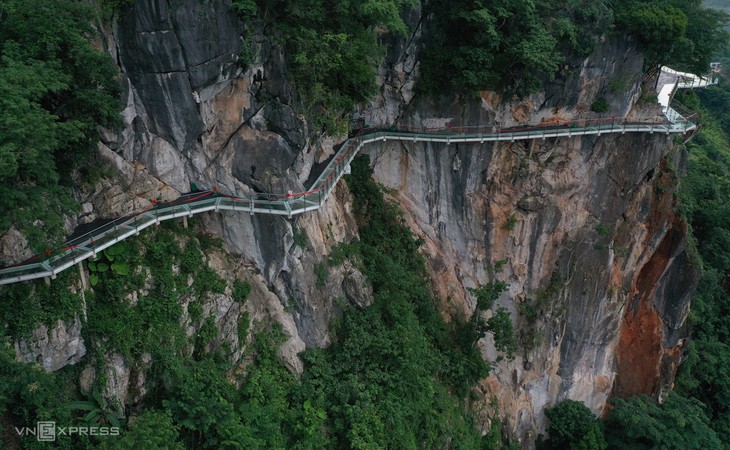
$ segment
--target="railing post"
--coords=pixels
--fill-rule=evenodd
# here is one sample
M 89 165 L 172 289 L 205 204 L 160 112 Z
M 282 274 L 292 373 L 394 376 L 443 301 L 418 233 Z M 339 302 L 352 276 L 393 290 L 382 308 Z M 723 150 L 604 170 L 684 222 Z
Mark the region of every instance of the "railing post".
M 85 272 L 83 268 L 83 261 L 79 261 L 77 264 L 79 272 L 83 290 L 87 290 L 89 289 L 87 280 Z

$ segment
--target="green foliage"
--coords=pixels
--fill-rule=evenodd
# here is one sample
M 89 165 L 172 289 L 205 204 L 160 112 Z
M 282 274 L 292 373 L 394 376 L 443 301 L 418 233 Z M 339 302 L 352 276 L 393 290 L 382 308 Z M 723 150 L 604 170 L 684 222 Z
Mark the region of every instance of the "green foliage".
M 616 94 L 623 93 L 627 90 L 629 86 L 627 81 L 620 77 L 613 77 L 608 80 L 607 86 L 610 93 Z
M 342 265 L 346 259 L 357 256 L 358 249 L 357 244 L 351 244 L 340 242 L 333 246 L 328 258 L 328 265 L 331 267 L 336 267 Z
M 517 346 L 512 324 L 509 312 L 503 307 L 499 307 L 492 317 L 489 318 L 486 323 L 488 331 L 492 333 L 494 337 L 495 346 L 498 351 L 505 353 L 511 358 Z
M 248 333 L 250 325 L 250 320 L 248 312 L 242 312 L 237 324 L 237 333 L 239 344 L 242 347 L 245 343 Z
M 71 292 L 68 286 L 76 282 L 78 278 L 77 272 L 70 270 L 59 274 L 57 279 L 48 286 L 41 280 L 29 282 L 0 286 L 0 317 L 2 321 L 0 325 L 4 330 L 4 334 L 14 338 L 27 337 L 34 328 L 43 323 L 52 327 L 58 319 L 67 320 L 73 318 L 82 309 L 82 300 L 79 294 Z
M 477 288 L 470 288 L 469 291 L 477 298 L 477 309 L 483 311 L 492 308 L 493 302 L 497 300 L 502 292 L 504 292 L 507 288 L 507 284 L 501 281 L 497 281 Z
M 710 61 L 716 52 L 724 48 L 728 41 L 728 34 L 723 28 L 728 18 L 727 14 L 714 10 L 704 9 L 700 0 L 673 0 L 669 1 L 653 0 L 628 0 L 616 3 L 615 19 L 617 27 L 638 37 L 644 46 L 647 56 L 646 67 L 652 68 L 660 64 L 665 64 L 703 74 L 708 70 Z
M 0 5 L 0 231 L 14 224 L 27 234 L 34 250 L 40 251 L 52 241 L 60 239 L 63 233 L 61 216 L 76 206 L 68 188 L 79 175 L 88 175 L 95 165 L 93 154 L 98 137 L 97 126 L 115 127 L 119 122 L 119 87 L 115 68 L 108 54 L 94 49 L 87 38 L 93 35 L 91 9 L 85 3 L 67 0 L 5 0 Z
M 509 312 L 505 308 L 500 306 L 489 319 L 485 320 L 482 316 L 483 312 L 493 307 L 493 304 L 507 288 L 507 283 L 500 281 L 495 281 L 479 287 L 469 289 L 472 294 L 476 297 L 477 303 L 474 314 L 466 327 L 460 331 L 466 336 L 472 336 L 468 340 L 472 341 L 472 345 L 487 332 L 493 333 L 495 345 L 498 351 L 506 353 L 511 359 L 516 348 L 516 341 Z
M 550 423 L 548 429 L 549 439 L 545 442 L 544 449 L 576 450 L 604 450 L 608 447 L 603 432 L 601 423 L 583 403 L 571 400 L 564 400 L 553 407 L 544 409 Z
M 606 98 L 604 97 L 599 97 L 592 103 L 590 108 L 592 112 L 602 113 L 607 112 L 609 109 L 609 104 Z
M 528 321 L 532 322 L 538 318 L 539 312 L 538 308 L 533 304 L 533 302 L 528 299 L 525 302 L 520 304 L 519 311 L 521 316 L 525 317 Z
M 597 37 L 610 22 L 611 13 L 606 1 L 573 0 L 569 1 L 547 0 L 532 0 L 483 2 L 471 0 L 435 0 L 424 6 L 428 20 L 426 27 L 426 45 L 423 58 L 423 88 L 434 93 L 444 90 L 468 93 L 486 89 L 502 91 L 508 95 L 524 96 L 539 89 L 544 81 L 554 78 L 567 55 L 573 52 L 583 55 L 590 53 Z
M 205 358 L 200 361 L 190 361 L 182 363 L 172 372 L 171 382 L 174 389 L 169 392 L 169 397 L 162 402 L 164 408 L 168 411 L 179 428 L 180 438 L 187 448 L 218 448 L 226 443 L 242 445 L 246 448 L 255 448 L 251 430 L 243 424 L 236 410 L 236 393 L 233 385 L 227 381 L 223 367 L 210 358 Z
M 126 250 L 126 247 L 122 242 L 106 249 L 100 254 L 96 255 L 96 258 L 89 260 L 88 265 L 90 276 L 90 283 L 92 287 L 96 286 L 101 279 L 100 274 L 105 273 L 110 270 L 114 275 L 121 276 L 127 276 L 130 272 L 129 265 L 124 261 L 123 254 Z
M 185 295 L 191 296 L 187 307 L 192 323 L 203 317 L 202 301 L 209 292 L 225 292 L 227 283 L 205 263 L 199 244 L 196 239 L 182 234 L 182 229 L 174 230 L 167 227 L 159 227 L 135 238 L 128 239 L 114 246 L 110 253 L 102 258 L 115 258 L 107 270 L 101 273 L 97 262 L 96 273 L 99 278 L 93 293 L 87 293 L 88 320 L 83 337 L 94 347 L 108 351 L 113 350 L 127 357 L 137 356 L 147 352 L 158 358 L 168 358 L 181 353 L 188 339 L 179 324 L 183 311 L 181 297 Z M 199 349 L 209 344 L 210 324 L 203 322 L 204 336 L 196 342 Z M 112 269 L 114 264 L 123 264 L 137 269 L 122 277 Z M 147 292 L 139 296 L 133 307 L 127 298 L 132 290 Z M 147 274 L 142 267 L 151 267 L 151 286 L 144 290 Z M 192 286 L 187 285 L 192 276 Z M 175 266 L 179 267 L 179 274 L 175 270 Z M 235 286 L 232 290 L 236 294 Z
M 251 289 L 251 284 L 247 281 L 234 280 L 233 284 L 233 288 L 232 295 L 233 300 L 239 303 L 245 303 L 250 293 Z
M 296 228 L 293 233 L 293 238 L 294 244 L 298 246 L 304 250 L 308 245 L 309 241 L 305 230 L 301 228 Z
M 226 281 L 216 273 L 213 269 L 206 265 L 202 269 L 197 272 L 193 289 L 200 295 L 206 292 L 221 293 L 225 292 Z
M 239 14 L 244 17 L 253 16 L 256 14 L 257 10 L 256 1 L 254 0 L 233 0 L 232 3 L 233 9 Z
M 727 15 L 703 8 L 700 0 L 626 0 L 618 2 L 577 0 L 564 1 L 554 0 L 484 1 L 470 0 L 435 0 L 424 4 L 426 21 L 422 87 L 429 93 L 455 92 L 468 94 L 487 89 L 503 92 L 507 97 L 527 95 L 540 89 L 544 82 L 569 75 L 563 72 L 576 57 L 587 56 L 595 45 L 600 35 L 611 29 L 637 36 L 647 52 L 647 68 L 653 69 L 660 63 L 705 74 L 712 55 L 727 44 L 728 36 L 723 28 Z M 595 112 L 607 112 L 608 104 L 599 100 L 591 106 Z M 618 80 L 609 84 L 609 90 L 616 92 L 622 90 L 623 82 Z
M 551 273 L 551 277 L 548 285 L 543 289 L 538 292 L 538 299 L 541 301 L 552 301 L 556 299 L 562 289 L 563 285 L 563 281 L 559 271 L 555 270 Z
M 206 353 L 206 347 L 214 341 L 218 334 L 218 329 L 215 323 L 215 316 L 207 316 L 197 333 L 196 338 L 196 352 L 199 357 L 205 353 Z
M 505 222 L 501 225 L 502 230 L 512 231 L 517 223 L 519 221 L 518 220 L 515 214 L 510 214 L 507 218 Z
M 115 399 L 108 401 L 103 397 L 96 387 L 91 392 L 87 394 L 85 400 L 76 400 L 65 405 L 66 408 L 72 411 L 81 411 L 85 414 L 82 419 L 83 423 L 89 426 L 107 426 L 120 427 L 121 422 L 124 418 L 124 413 L 122 405 Z
M 362 158 L 353 163 L 353 172 L 347 179 L 355 198 L 355 213 L 359 223 L 361 240 L 347 248 L 362 262 L 362 269 L 373 285 L 375 299 L 373 306 L 345 314 L 337 327 L 334 342 L 328 349 L 306 351 L 303 355 L 305 363 L 299 404 L 311 403 L 312 419 L 321 423 L 318 430 L 325 426 L 328 448 L 399 448 L 459 446 L 474 448 L 479 445 L 479 437 L 464 406 L 449 393 L 452 388 L 466 393 L 477 379 L 486 375 L 486 367 L 477 348 L 462 346 L 455 328 L 444 323 L 428 290 L 423 259 L 418 250 L 420 243 L 404 225 L 396 207 L 384 201 L 381 189 L 371 180 L 367 160 Z M 310 430 L 307 435 L 318 428 L 300 425 L 299 430 Z M 314 434 L 324 440 L 321 431 Z
M 706 92 L 696 92 L 704 124 L 700 132 L 687 146 L 690 155 L 687 173 L 681 183 L 679 193 L 681 201 L 680 210 L 691 225 L 692 238 L 689 249 L 695 249 L 701 270 L 701 275 L 690 313 L 693 339 L 687 351 L 686 359 L 679 370 L 677 380 L 677 392 L 684 396 L 700 401 L 711 426 L 726 447 L 730 446 L 730 350 L 727 343 L 730 338 L 730 256 L 730 223 L 727 219 L 730 213 L 730 115 L 724 102 L 730 98 L 730 86 L 725 83 Z
M 203 309 L 201 303 L 194 300 L 189 302 L 187 307 L 188 313 L 190 317 L 191 322 L 195 322 L 201 318 L 203 314 Z
M 696 400 L 682 397 L 670 390 L 662 405 L 644 395 L 627 399 L 613 399 L 614 407 L 606 421 L 606 439 L 611 449 L 644 449 L 657 448 L 680 449 L 724 449 L 703 410 L 702 404 Z
M 32 435 L 19 439 L 11 427 L 33 427 L 38 420 L 55 420 L 58 426 L 80 425 L 72 419 L 70 410 L 65 407 L 74 394 L 65 389 L 70 380 L 75 380 L 79 373 L 70 374 L 68 368 L 55 372 L 49 372 L 37 365 L 16 361 L 14 348 L 9 339 L 0 339 L 0 414 L 3 418 L 3 433 L 0 433 L 0 448 L 39 448 L 36 437 Z M 59 435 L 55 443 L 55 448 L 73 449 L 80 448 L 92 448 L 88 439 Z
M 119 450 L 123 449 L 128 450 L 162 448 L 170 450 L 182 450 L 185 448 L 179 440 L 179 426 L 174 423 L 170 411 L 162 410 L 147 409 L 129 425 L 129 429 L 120 436 L 103 440 L 101 449 L 105 450 Z
M 269 18 L 282 35 L 291 66 L 291 73 L 298 91 L 302 94 L 312 129 L 318 132 L 326 130 L 332 134 L 346 132 L 348 122 L 345 114 L 352 109 L 353 104 L 364 101 L 375 91 L 376 69 L 378 61 L 385 50 L 376 38 L 376 29 L 386 29 L 392 33 L 403 35 L 406 31 L 406 26 L 400 16 L 401 8 L 414 4 L 413 0 L 367 0 L 360 2 L 332 2 L 325 0 L 302 0 L 290 1 L 282 5 L 264 0 L 258 0 L 260 15 Z M 250 1 L 239 0 L 235 3 L 250 4 Z
M 316 278 L 316 287 L 323 288 L 325 285 L 329 275 L 327 264 L 321 262 L 314 266 L 314 271 Z
M 596 227 L 596 231 L 599 236 L 606 237 L 610 236 L 612 229 L 612 228 L 605 224 L 600 224 Z
M 540 312 L 540 306 L 534 301 L 527 298 L 524 302 L 519 304 L 520 323 L 518 333 L 518 340 L 521 347 L 526 353 L 533 350 L 540 342 L 542 336 L 537 327 L 537 323 Z

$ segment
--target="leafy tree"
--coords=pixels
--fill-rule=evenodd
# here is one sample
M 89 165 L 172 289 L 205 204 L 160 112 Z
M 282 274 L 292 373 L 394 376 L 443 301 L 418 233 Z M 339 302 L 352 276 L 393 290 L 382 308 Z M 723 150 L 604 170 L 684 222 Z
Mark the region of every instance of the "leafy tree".
M 451 392 L 452 388 L 466 394 L 476 380 L 487 374 L 487 368 L 478 350 L 470 344 L 462 347 L 455 329 L 444 323 L 436 310 L 434 300 L 428 291 L 423 257 L 417 252 L 421 243 L 404 224 L 396 206 L 384 201 L 382 190 L 373 182 L 366 158 L 355 160 L 348 182 L 355 197 L 355 212 L 359 224 L 361 241 L 350 245 L 352 255 L 373 284 L 374 302 L 368 309 L 346 312 L 335 328 L 334 341 L 330 348 L 305 352 L 302 356 L 305 364 L 301 387 L 294 403 L 306 406 L 294 429 L 307 430 L 306 417 L 323 424 L 330 448 L 381 448 L 478 447 L 480 439 L 463 404 Z
M 74 203 L 68 189 L 75 171 L 90 171 L 89 158 L 98 139 L 97 125 L 112 127 L 118 123 L 120 87 L 116 78 L 116 71 L 108 54 L 94 49 L 88 40 L 92 35 L 90 7 L 82 2 L 66 0 L 5 0 L 0 5 L 0 212 L 0 230 L 15 224 L 29 233 L 32 243 L 38 246 L 48 236 L 59 237 L 62 216 Z M 43 220 L 42 227 L 30 226 L 37 219 Z
M 723 28 L 728 19 L 728 15 L 722 12 L 703 8 L 701 0 L 673 0 L 669 1 L 653 0 L 629 0 L 617 3 L 615 16 L 617 27 L 638 37 L 644 46 L 647 56 L 646 66 L 652 70 L 660 64 L 665 64 L 699 73 L 705 73 L 709 68 L 710 57 L 727 45 L 729 35 Z
M 179 440 L 178 426 L 173 423 L 172 417 L 169 411 L 160 411 L 152 409 L 147 409 L 129 425 L 128 431 L 124 432 L 118 437 L 110 437 L 103 440 L 100 448 L 106 450 L 116 450 L 127 449 L 131 450 L 143 448 L 164 448 L 170 450 L 182 450 L 185 448 Z
M 583 403 L 571 400 L 564 400 L 553 407 L 544 409 L 550 423 L 548 429 L 549 438 L 544 445 L 544 449 L 592 450 L 600 450 L 608 448 L 605 440 L 601 423 Z
M 698 91 L 696 96 L 686 96 L 681 101 L 686 102 L 688 97 L 703 114 L 703 127 L 697 137 L 686 145 L 690 155 L 687 173 L 680 185 L 681 211 L 691 225 L 691 248 L 695 249 L 696 262 L 703 270 L 690 312 L 690 321 L 692 329 L 692 341 L 688 347 L 686 360 L 679 368 L 677 380 L 677 393 L 702 402 L 704 412 L 710 420 L 710 424 L 726 447 L 730 445 L 730 350 L 727 343 L 730 338 L 730 264 L 730 243 L 726 238 L 730 232 L 730 224 L 727 219 L 730 214 L 730 127 L 730 118 L 724 101 L 730 99 L 730 86 L 724 83 L 706 91 Z
M 282 34 L 285 48 L 291 62 L 292 78 L 302 96 L 313 130 L 319 132 L 326 130 L 331 133 L 342 133 L 347 131 L 346 113 L 350 111 L 355 103 L 364 101 L 375 92 L 376 67 L 385 49 L 377 40 L 377 30 L 403 35 L 407 32 L 407 28 L 400 15 L 401 8 L 414 5 L 414 0 L 367 0 L 359 2 L 320 0 L 300 0 L 288 1 L 283 5 L 263 0 L 258 0 L 257 5 L 260 15 L 267 18 Z M 240 11 L 250 15 L 250 1 L 238 0 L 233 4 Z
M 716 433 L 710 426 L 709 420 L 703 411 L 702 404 L 696 400 L 682 397 L 670 390 L 662 404 L 644 396 L 613 400 L 614 407 L 606 421 L 606 439 L 611 449 L 651 449 L 655 448 L 676 449 L 719 449 L 723 447 Z
M 179 425 L 182 440 L 192 447 L 216 448 L 234 442 L 241 446 L 250 448 L 259 446 L 250 429 L 244 425 L 236 411 L 234 386 L 229 383 L 221 366 L 210 357 L 197 362 L 191 361 L 179 366 L 174 373 L 174 389 L 169 393 L 170 397 L 163 401 L 163 405 L 170 413 L 175 423 Z
M 566 1 L 540 0 L 501 1 L 459 0 L 455 1 L 435 0 L 427 4 L 426 43 L 422 65 L 424 72 L 422 86 L 428 92 L 438 92 L 445 90 L 466 93 L 487 89 L 503 91 L 509 96 L 521 96 L 537 91 L 542 85 L 543 81 L 554 78 L 563 61 L 573 52 L 587 56 L 596 41 L 596 37 L 610 20 L 611 16 L 606 2 L 577 0 Z

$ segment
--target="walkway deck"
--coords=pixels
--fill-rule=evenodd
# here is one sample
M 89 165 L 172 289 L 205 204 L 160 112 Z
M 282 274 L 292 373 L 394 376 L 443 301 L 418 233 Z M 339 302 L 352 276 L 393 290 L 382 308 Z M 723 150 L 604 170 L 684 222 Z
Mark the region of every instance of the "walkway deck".
M 191 216 L 204 212 L 225 210 L 263 214 L 283 215 L 288 217 L 321 208 L 337 182 L 349 168 L 349 164 L 361 149 L 371 144 L 391 140 L 415 142 L 467 143 L 502 142 L 593 135 L 599 136 L 610 133 L 642 133 L 685 134 L 698 128 L 691 115 L 682 115 L 668 105 L 676 88 L 704 87 L 713 84 L 703 78 L 663 69 L 662 76 L 667 84 L 662 87 L 659 98 L 667 119 L 660 123 L 626 123 L 615 118 L 576 122 L 556 123 L 540 126 L 520 127 L 501 130 L 469 128 L 372 130 L 352 138 L 345 142 L 307 192 L 280 194 L 255 194 L 249 197 L 237 197 L 225 194 L 217 189 L 187 194 L 173 202 L 165 203 L 153 202 L 144 210 L 133 216 L 117 219 L 67 242 L 64 247 L 55 251 L 48 250 L 43 254 L 17 265 L 0 269 L 0 285 L 47 277 L 55 278 L 56 274 L 153 225 L 166 220 Z M 670 94 L 665 96 L 665 88 L 671 85 Z

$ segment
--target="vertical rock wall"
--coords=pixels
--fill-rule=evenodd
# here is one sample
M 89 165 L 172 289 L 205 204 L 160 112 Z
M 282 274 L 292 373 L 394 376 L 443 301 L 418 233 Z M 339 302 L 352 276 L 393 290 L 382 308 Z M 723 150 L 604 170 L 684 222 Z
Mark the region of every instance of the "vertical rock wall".
M 509 310 L 518 332 L 519 346 L 513 361 L 499 359 L 489 335 L 482 343 L 484 356 L 495 364 L 493 374 L 484 381 L 485 389 L 498 400 L 498 414 L 506 418 L 509 432 L 530 443 L 546 426 L 542 409 L 566 398 L 582 401 L 600 415 L 610 394 L 659 394 L 673 379 L 687 329 L 683 329 L 695 276 L 688 268 L 685 247 L 686 226 L 673 214 L 673 181 L 664 158 L 672 147 L 667 136 L 620 135 L 483 145 L 419 145 L 391 143 L 370 150 L 377 180 L 395 191 L 393 197 L 406 212 L 408 223 L 425 241 L 424 249 L 443 308 L 456 321 L 472 314 L 476 302 L 467 290 L 497 279 L 510 286 L 497 303 Z
M 476 301 L 467 290 L 500 279 L 510 286 L 497 303 L 510 311 L 520 342 L 513 362 L 499 358 L 490 335 L 481 342 L 485 358 L 495 363 L 492 375 L 481 383 L 485 396 L 494 398 L 497 406 L 489 414 L 504 418 L 506 431 L 530 447 L 546 425 L 543 409 L 565 399 L 580 400 L 600 416 L 609 396 L 640 394 L 659 396 L 673 381 L 687 334 L 685 321 L 697 277 L 686 253 L 686 226 L 674 212 L 675 167 L 671 161 L 680 161 L 669 136 L 642 134 L 611 135 L 481 144 L 412 144 L 389 142 L 368 149 L 376 179 L 394 192 L 391 197 L 401 205 L 412 228 L 425 240 L 424 249 L 444 312 L 456 321 L 472 315 Z M 591 56 L 547 85 L 545 91 L 520 101 L 504 102 L 497 94 L 485 91 L 477 102 L 450 97 L 420 98 L 404 106 L 403 81 L 418 75 L 407 71 L 384 78 L 383 99 L 376 99 L 365 114 L 372 120 L 388 120 L 395 110 L 399 124 L 417 127 L 469 126 L 500 127 L 597 117 L 589 108 L 597 97 L 607 98 L 611 109 L 601 117 L 648 121 L 664 119 L 657 105 L 639 102 L 643 57 L 629 40 L 605 38 Z M 413 48 L 407 48 L 398 56 L 390 55 L 384 66 L 397 70 L 413 57 Z
M 506 418 L 507 431 L 529 444 L 545 426 L 544 408 L 566 398 L 584 401 L 595 413 L 602 413 L 608 394 L 657 394 L 672 381 L 686 333 L 683 326 L 695 277 L 684 251 L 686 228 L 673 212 L 674 174 L 670 160 L 671 138 L 662 135 L 612 134 L 604 136 L 494 144 L 421 145 L 389 143 L 369 148 L 377 180 L 392 189 L 412 228 L 425 240 L 424 248 L 444 314 L 454 320 L 470 316 L 475 304 L 468 290 L 497 278 L 510 286 L 498 302 L 509 310 L 520 335 L 515 359 L 498 361 L 490 335 L 481 341 L 484 357 L 495 363 L 492 375 L 481 384 L 486 396 L 496 398 L 497 409 L 490 413 Z M 101 182 L 81 199 L 93 208 L 88 217 L 110 217 L 142 208 L 153 198 L 170 199 L 196 185 L 201 188 L 220 187 L 231 193 L 300 190 L 318 156 L 329 152 L 336 139 L 312 142 L 305 118 L 296 113 L 296 93 L 287 80 L 284 54 L 259 23 L 242 23 L 225 0 L 149 0 L 125 9 L 112 28 L 105 29 L 104 45 L 120 66 L 125 93 L 124 128 L 120 133 L 105 132 L 99 151 L 118 177 Z M 295 354 L 305 346 L 328 345 L 328 320 L 337 313 L 337 298 L 365 307 L 370 299 L 367 283 L 354 268 L 329 269 L 323 286 L 313 272 L 335 244 L 358 236 L 343 183 L 320 212 L 291 220 L 279 217 L 226 213 L 203 216 L 201 230 L 223 236 L 228 250 L 254 274 L 261 301 L 251 303 L 251 318 L 281 323 L 288 338 L 283 355 L 295 371 L 301 369 Z M 546 90 L 522 101 L 507 102 L 489 91 L 476 100 L 445 96 L 429 99 L 415 95 L 422 30 L 421 10 L 415 7 L 407 19 L 414 33 L 404 39 L 388 39 L 389 50 L 377 73 L 382 92 L 360 110 L 368 125 L 454 126 L 507 126 L 591 117 L 590 104 L 601 95 L 611 104 L 606 116 L 656 119 L 661 113 L 650 105 L 636 107 L 643 59 L 628 40 L 606 39 L 587 60 L 572 62 Z M 243 44 L 254 48 L 254 61 L 242 61 L 239 54 Z M 128 362 L 119 362 L 116 379 L 129 379 Z M 214 313 L 230 302 L 222 297 L 208 307 Z M 230 315 L 220 314 L 220 329 L 232 328 Z M 307 235 L 306 244 L 294 243 L 294 231 Z M 33 359 L 46 353 L 33 350 L 20 356 Z
M 131 210 L 145 205 L 140 199 L 174 198 L 177 193 L 189 191 L 193 184 L 202 189 L 217 187 L 234 195 L 257 191 L 272 192 L 301 191 L 318 154 L 335 143 L 310 142 L 306 119 L 295 112 L 295 95 L 286 78 L 287 65 L 281 49 L 270 36 L 264 35 L 264 23 L 240 20 L 228 1 L 154 0 L 136 2 L 123 10 L 112 28 L 105 30 L 105 47 L 117 58 L 126 92 L 125 126 L 121 134 L 108 133 L 100 149 L 115 168 L 131 166 L 134 173 L 144 172 L 149 183 L 128 176 L 129 188 L 120 198 L 109 196 L 114 184 L 96 188 L 91 201 L 96 207 L 95 216 L 115 216 L 126 207 Z M 230 252 L 253 264 L 292 315 L 298 326 L 285 328 L 291 339 L 302 339 L 312 347 L 329 343 L 327 324 L 335 310 L 334 299 L 346 296 L 342 270 L 334 271 L 325 292 L 315 288 L 313 269 L 326 255 L 336 242 L 352 240 L 357 234 L 345 189 L 331 198 L 319 214 L 289 220 L 276 215 L 212 214 L 203 217 L 201 230 L 223 236 Z M 292 241 L 295 229 L 307 237 L 310 244 L 303 249 Z M 254 56 L 250 61 L 240 58 L 244 47 L 251 49 Z

